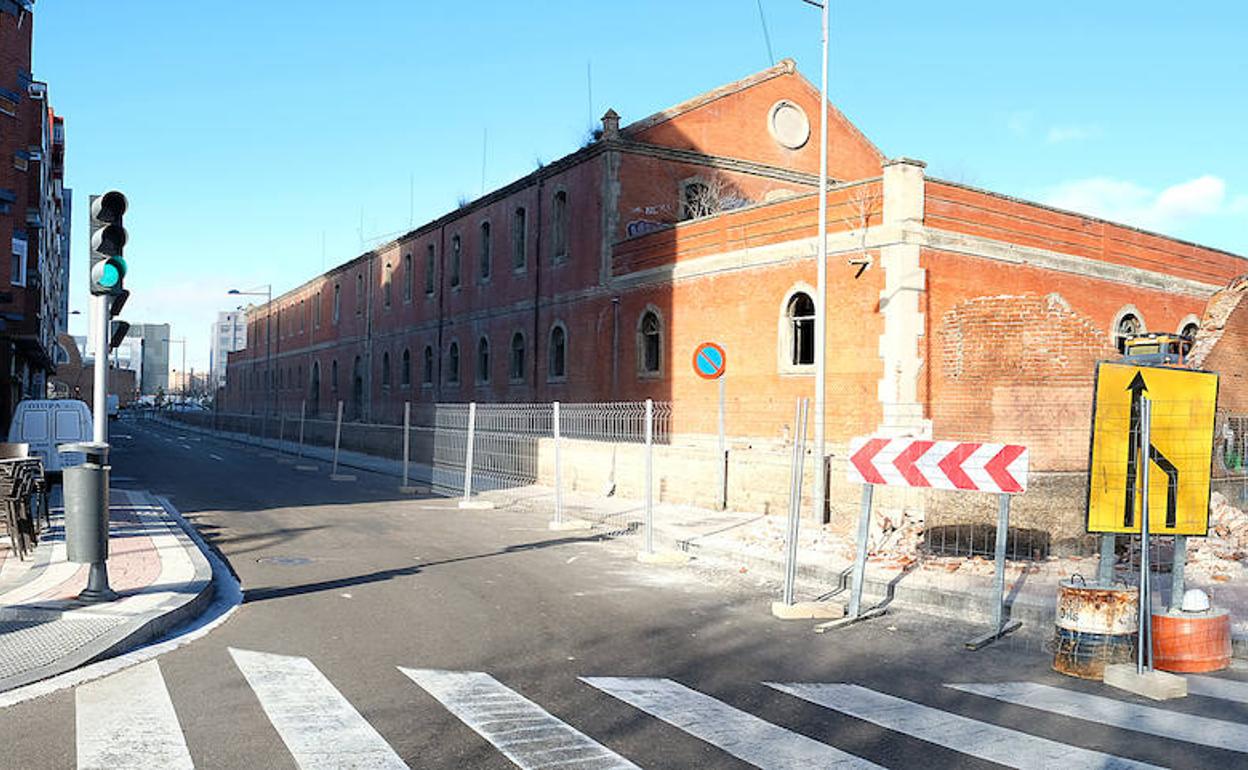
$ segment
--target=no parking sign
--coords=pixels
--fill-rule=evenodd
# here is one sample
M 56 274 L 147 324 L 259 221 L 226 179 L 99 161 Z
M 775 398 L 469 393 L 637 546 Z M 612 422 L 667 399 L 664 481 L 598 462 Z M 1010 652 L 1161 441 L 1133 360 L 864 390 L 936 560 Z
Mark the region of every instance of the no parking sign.
M 705 342 L 697 346 L 694 353 L 693 362 L 695 373 L 703 379 L 714 380 L 722 377 L 726 367 L 726 355 L 724 349 L 719 345 L 713 342 Z

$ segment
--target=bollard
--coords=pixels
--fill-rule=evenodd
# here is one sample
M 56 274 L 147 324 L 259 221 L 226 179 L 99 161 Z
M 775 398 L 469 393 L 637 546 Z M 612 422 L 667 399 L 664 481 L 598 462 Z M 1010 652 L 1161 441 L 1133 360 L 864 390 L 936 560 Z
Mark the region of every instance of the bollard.
M 467 427 L 466 448 L 465 466 L 462 503 L 469 503 L 471 495 L 474 458 L 476 403 L 470 402 Z
M 108 493 L 110 468 L 107 464 L 108 444 L 85 441 L 85 443 L 59 445 L 58 452 L 81 452 L 86 454 L 86 463 L 63 469 L 63 489 L 65 508 L 65 532 L 67 559 L 72 562 L 89 565 L 88 585 L 78 596 L 79 601 L 95 603 L 115 600 L 119 597 L 109 586 L 106 562 L 109 549 L 109 504 Z
M 403 460 L 402 481 L 399 491 L 402 493 L 413 493 L 418 491 L 416 487 L 410 485 L 410 422 L 411 404 L 408 400 L 404 405 L 403 450 Z
M 345 402 L 338 400 L 337 411 L 336 426 L 333 459 L 333 463 L 330 478 L 333 481 L 355 481 L 356 477 L 354 475 L 338 473 L 339 455 L 344 404 Z

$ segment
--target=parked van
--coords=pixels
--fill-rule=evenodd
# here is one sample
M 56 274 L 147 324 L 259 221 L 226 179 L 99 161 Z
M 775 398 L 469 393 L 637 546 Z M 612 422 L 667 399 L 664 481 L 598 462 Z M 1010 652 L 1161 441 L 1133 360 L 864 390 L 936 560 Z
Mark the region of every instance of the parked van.
M 19 402 L 11 424 L 8 441 L 28 444 L 31 456 L 39 457 L 43 463 L 45 472 L 53 483 L 59 482 L 63 467 L 81 464 L 86 458 L 80 453 L 58 453 L 57 446 L 61 444 L 90 441 L 93 435 L 92 416 L 85 402 L 71 399 L 37 400 L 32 399 Z

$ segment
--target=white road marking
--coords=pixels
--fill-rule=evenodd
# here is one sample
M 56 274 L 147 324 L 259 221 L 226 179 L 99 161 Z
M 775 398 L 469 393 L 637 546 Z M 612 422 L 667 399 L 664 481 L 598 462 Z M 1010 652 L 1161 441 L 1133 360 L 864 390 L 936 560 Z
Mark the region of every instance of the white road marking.
M 210 453 L 209 456 L 211 459 L 224 462 L 223 458 L 215 454 Z
M 180 726 L 157 662 L 153 660 L 76 688 L 77 767 L 81 770 L 97 768 L 110 770 L 121 767 L 137 769 L 194 768 Z
M 1131 768 L 1153 768 L 1157 766 L 1073 746 L 962 716 L 854 685 L 814 683 L 769 683 L 768 686 L 815 704 L 972 756 L 1012 768 L 1087 768 L 1091 770 L 1111 770 Z
M 190 445 L 188 444 L 181 444 L 180 446 L 185 449 L 187 450 L 191 450 L 192 449 Z
M 547 712 L 536 704 L 484 673 L 410 669 L 399 667 L 403 673 L 428 692 L 464 723 L 492 744 L 522 770 L 555 767 L 583 770 L 637 770 L 637 766 Z
M 1187 675 L 1188 693 L 1198 695 L 1248 704 L 1248 682 L 1238 681 L 1198 675 Z
M 363 718 L 307 658 L 278 655 L 230 648 L 230 654 L 257 696 L 270 721 L 301 768 L 404 768 L 408 767 L 370 724 Z
M 730 754 L 765 770 L 808 770 L 812 767 L 825 768 L 878 768 L 873 763 L 765 721 L 669 679 L 600 677 L 581 677 L 583 681 Z
M 994 684 L 946 684 L 950 688 L 1032 708 L 1128 730 L 1241 752 L 1248 752 L 1248 728 L 1238 723 L 1186 714 L 1085 693 L 1028 682 Z

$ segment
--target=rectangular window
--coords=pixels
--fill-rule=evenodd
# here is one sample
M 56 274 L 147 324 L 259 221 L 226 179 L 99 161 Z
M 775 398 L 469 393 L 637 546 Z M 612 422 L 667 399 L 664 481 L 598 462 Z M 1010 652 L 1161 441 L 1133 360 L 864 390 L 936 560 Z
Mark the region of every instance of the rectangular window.
M 450 276 L 450 286 L 453 288 L 460 286 L 461 240 L 459 234 L 452 237 Z
M 12 256 L 11 284 L 15 286 L 26 286 L 28 244 L 27 240 L 14 236 L 12 240 L 11 248 Z
M 336 284 L 335 283 L 333 293 L 332 320 L 333 324 L 337 325 L 340 321 L 341 297 L 340 284 Z
M 404 282 L 404 299 L 406 303 L 412 301 L 413 285 L 412 258 L 410 253 L 404 255 L 403 260 Z
M 568 197 L 566 191 L 558 190 L 553 197 L 553 208 L 551 218 L 552 254 L 554 261 L 562 261 L 567 259 L 568 255 Z
M 429 244 L 427 247 L 425 271 L 425 278 L 424 289 L 427 296 L 433 296 L 435 289 L 435 270 L 436 266 L 435 255 L 435 248 L 433 244 Z
M 527 213 L 524 207 L 520 207 L 515 210 L 512 225 L 512 240 L 513 270 L 523 270 L 526 266 L 527 260 L 526 247 Z

